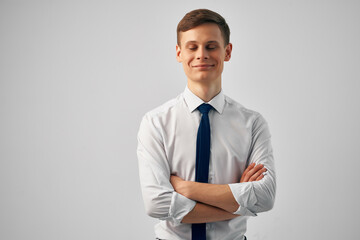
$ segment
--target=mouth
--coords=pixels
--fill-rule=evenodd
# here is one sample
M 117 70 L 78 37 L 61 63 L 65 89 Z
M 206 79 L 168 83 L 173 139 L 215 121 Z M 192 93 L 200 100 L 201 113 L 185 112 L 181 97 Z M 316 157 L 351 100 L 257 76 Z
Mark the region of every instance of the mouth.
M 202 70 L 206 70 L 211 68 L 215 66 L 215 64 L 198 64 L 191 66 L 196 69 Z

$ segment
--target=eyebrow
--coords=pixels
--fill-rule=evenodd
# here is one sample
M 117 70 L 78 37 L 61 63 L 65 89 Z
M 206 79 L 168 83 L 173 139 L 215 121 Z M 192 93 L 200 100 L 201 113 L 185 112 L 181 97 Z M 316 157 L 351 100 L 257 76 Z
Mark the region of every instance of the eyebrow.
M 196 44 L 199 42 L 195 41 L 189 41 L 185 43 L 185 47 L 186 46 L 190 44 Z M 210 44 L 208 43 L 212 44 L 221 44 L 217 41 L 209 41 L 205 43 Z

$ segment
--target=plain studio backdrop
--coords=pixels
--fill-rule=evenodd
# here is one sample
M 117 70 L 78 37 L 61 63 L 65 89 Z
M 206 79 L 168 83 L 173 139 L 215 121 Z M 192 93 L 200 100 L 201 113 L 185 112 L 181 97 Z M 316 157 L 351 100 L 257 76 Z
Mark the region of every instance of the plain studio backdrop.
M 347 0 L 329 1 L 310 0 L 302 1 L 281 0 L 223 1 L 0 1 L 0 240 L 51 240 L 154 239 L 153 225 L 158 221 L 145 215 L 139 182 L 136 152 L 139 123 L 145 113 L 181 93 L 187 83 L 181 65 L 175 61 L 176 26 L 185 13 L 198 8 L 207 8 L 218 12 L 226 18 L 230 27 L 233 52 L 231 61 L 225 64 L 223 76 L 223 89 L 225 93 L 245 106 L 261 113 L 268 122 L 272 136 L 277 175 L 277 194 L 274 209 L 249 219 L 247 236 L 249 240 L 356 239 L 360 234 L 358 219 L 359 214 L 360 122 L 360 2 Z

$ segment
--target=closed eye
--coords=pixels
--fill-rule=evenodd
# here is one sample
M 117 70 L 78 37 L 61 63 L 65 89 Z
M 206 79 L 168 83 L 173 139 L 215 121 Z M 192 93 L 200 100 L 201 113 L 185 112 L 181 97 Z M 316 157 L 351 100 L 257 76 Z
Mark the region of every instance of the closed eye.
M 210 50 L 216 49 L 218 47 L 216 45 L 210 44 L 212 45 L 208 45 L 206 48 Z

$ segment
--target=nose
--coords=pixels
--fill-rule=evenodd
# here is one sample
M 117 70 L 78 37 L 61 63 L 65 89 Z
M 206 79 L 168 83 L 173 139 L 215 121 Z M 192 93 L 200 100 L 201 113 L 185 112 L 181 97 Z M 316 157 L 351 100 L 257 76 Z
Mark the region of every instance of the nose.
M 199 60 L 203 59 L 207 59 L 209 58 L 208 51 L 204 48 L 199 47 L 196 54 L 197 54 L 196 56 L 198 57 L 195 57 Z

